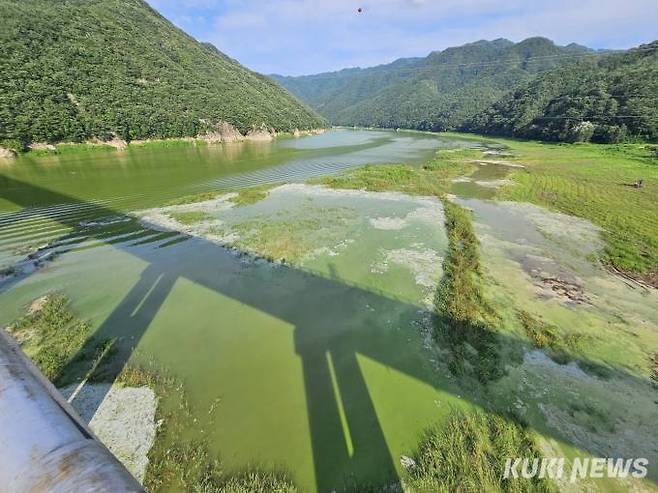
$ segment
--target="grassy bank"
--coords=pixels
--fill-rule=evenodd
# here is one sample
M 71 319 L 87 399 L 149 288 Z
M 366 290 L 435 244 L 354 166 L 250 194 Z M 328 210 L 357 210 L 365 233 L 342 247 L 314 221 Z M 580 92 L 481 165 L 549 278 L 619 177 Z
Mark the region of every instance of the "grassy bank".
M 364 190 L 376 192 L 391 191 L 398 191 L 413 195 L 441 196 L 449 191 L 452 179 L 459 177 L 474 170 L 478 166 L 468 161 L 482 154 L 479 150 L 464 149 L 460 150 L 440 150 L 433 159 L 420 168 L 399 164 L 368 166 L 357 168 L 340 175 L 322 178 L 313 182 L 320 183 L 331 188 Z
M 4 147 L 11 150 L 16 155 L 26 155 L 34 157 L 95 152 L 114 152 L 132 149 L 163 149 L 224 144 L 217 142 L 211 142 L 201 137 L 181 137 L 179 138 L 170 138 L 139 140 L 124 142 L 119 141 L 117 146 L 101 141 L 79 142 L 63 142 L 52 144 L 42 144 L 33 149 L 25 147 L 18 142 L 5 142 Z M 274 140 L 298 138 L 313 135 L 316 131 L 306 131 L 299 134 L 295 134 L 291 132 L 279 132 L 272 135 Z M 260 142 L 245 135 L 241 141 L 228 143 Z
M 414 456 L 416 466 L 411 468 L 405 482 L 410 491 L 421 493 L 446 493 L 455 491 L 472 492 L 552 492 L 557 490 L 549 480 L 536 478 L 530 480 L 504 479 L 501 471 L 505 471 L 505 461 L 507 457 L 541 458 L 533 437 L 529 431 L 517 423 L 494 414 L 453 414 L 442 427 L 429 429 L 422 439 Z
M 69 300 L 61 294 L 50 294 L 34 301 L 28 309 L 26 314 L 7 328 L 9 332 L 21 346 L 23 350 L 33 361 L 45 376 L 56 384 L 63 380 L 67 365 L 83 346 L 90 335 L 90 327 L 88 323 L 77 318 L 71 310 Z
M 515 156 L 505 159 L 523 164 L 526 168 L 514 172 L 510 177 L 513 183 L 499 191 L 498 199 L 533 203 L 556 211 L 586 219 L 602 228 L 606 245 L 600 256 L 600 260 L 611 269 L 658 287 L 658 155 L 655 145 L 641 144 L 598 145 L 594 144 L 553 144 L 507 139 L 495 139 L 497 143 L 505 146 Z M 639 180 L 644 180 L 641 189 L 635 186 Z
M 87 368 L 84 378 L 93 384 L 106 382 L 129 387 L 148 387 L 154 391 L 159 401 L 155 420 L 159 423 L 155 442 L 148 455 L 150 461 L 143 485 L 151 492 L 182 491 L 212 493 L 292 493 L 298 490 L 283 472 L 255 468 L 229 474 L 224 470 L 220 461 L 210 453 L 207 440 L 189 436 L 203 437 L 204 430 L 199 430 L 188 401 L 183 383 L 152 363 L 138 365 L 128 364 L 115 379 L 107 380 L 105 369 L 113 364 L 113 341 L 100 342 L 89 354 L 79 352 L 91 335 L 91 327 L 74 313 L 66 296 L 56 292 L 37 299 L 28 307 L 26 314 L 8 327 L 9 332 L 47 378 L 60 387 L 71 383 L 67 376 L 78 373 L 80 365 Z M 207 412 L 212 415 L 220 401 L 216 401 Z

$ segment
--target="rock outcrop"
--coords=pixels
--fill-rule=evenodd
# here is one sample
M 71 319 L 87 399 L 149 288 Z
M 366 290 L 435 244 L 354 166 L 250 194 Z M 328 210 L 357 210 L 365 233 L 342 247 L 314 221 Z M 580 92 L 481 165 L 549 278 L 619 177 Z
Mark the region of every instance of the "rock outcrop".
M 54 145 L 46 143 L 34 142 L 36 143 L 32 143 L 28 146 L 30 150 L 34 151 L 35 150 L 51 151 L 52 152 L 56 151 L 56 147 Z
M 247 133 L 246 139 L 251 141 L 264 142 L 272 141 L 274 137 L 274 131 L 270 130 L 264 125 L 258 128 L 254 128 Z
M 125 149 L 128 145 L 126 141 L 115 136 L 113 139 L 108 141 L 104 142 L 105 145 L 108 145 L 115 148 L 119 150 L 121 150 Z
M 238 142 L 244 140 L 244 136 L 232 125 L 221 120 L 220 122 L 210 125 L 206 131 L 198 136 L 199 138 L 211 144 L 229 142 Z
M 5 147 L 0 147 L 0 158 L 3 158 L 7 159 L 15 157 L 15 153 L 12 150 L 4 148 Z

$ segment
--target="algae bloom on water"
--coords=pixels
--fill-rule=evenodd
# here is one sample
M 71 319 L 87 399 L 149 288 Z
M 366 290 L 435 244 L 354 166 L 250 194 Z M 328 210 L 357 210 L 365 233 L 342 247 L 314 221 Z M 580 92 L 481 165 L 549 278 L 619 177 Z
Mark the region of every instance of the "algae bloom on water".
M 28 161 L 7 171 L 8 197 L 20 210 L 8 208 L 0 218 L 1 258 L 0 322 L 7 325 L 46 374 L 77 400 L 95 427 L 115 416 L 118 422 L 141 423 L 139 454 L 110 426 L 105 437 L 151 490 L 260 491 L 309 491 L 450 490 L 464 483 L 475 490 L 506 491 L 512 487 L 499 478 L 506 453 L 527 456 L 601 456 L 613 448 L 626 456 L 656 457 L 652 373 L 658 323 L 656 294 L 607 269 L 608 221 L 568 215 L 562 202 L 552 209 L 522 202 L 522 190 L 531 190 L 537 149 L 531 145 L 510 143 L 504 173 L 485 169 L 491 144 L 401 133 L 336 130 L 320 136 L 267 144 L 268 154 L 260 147 L 174 148 L 169 155 L 148 147 L 130 152 L 120 166 L 98 153 L 81 159 L 42 157 L 51 166 L 41 175 Z M 129 397 L 144 402 L 140 420 L 116 415 Z M 528 480 L 517 484 L 517 491 L 550 491 L 554 482 Z M 114 180 L 108 189 L 93 186 L 98 176 L 134 174 L 134 180 Z M 46 181 L 56 181 L 56 169 L 68 178 L 50 191 Z M 25 190 L 44 201 L 36 211 Z M 652 486 L 649 480 L 632 479 L 634 487 Z M 220 170 L 208 164 L 220 158 L 227 165 Z M 385 164 L 392 156 L 410 164 Z M 585 481 L 584 488 L 597 489 L 597 481 Z M 379 164 L 358 168 L 372 158 Z

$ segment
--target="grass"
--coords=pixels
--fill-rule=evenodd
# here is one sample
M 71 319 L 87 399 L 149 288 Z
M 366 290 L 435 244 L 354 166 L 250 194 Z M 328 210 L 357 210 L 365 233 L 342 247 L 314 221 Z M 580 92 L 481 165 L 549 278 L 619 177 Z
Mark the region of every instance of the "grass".
M 26 154 L 32 157 L 48 156 L 62 154 L 71 154 L 93 152 L 100 152 L 116 151 L 117 149 L 110 145 L 99 143 L 59 143 L 61 144 L 56 144 L 54 149 L 28 149 L 21 152 L 22 154 Z
M 117 384 L 134 387 L 147 386 L 154 390 L 159 399 L 156 420 L 163 423 L 158 428 L 155 442 L 149 453 L 149 464 L 146 474 L 144 485 L 149 492 L 182 491 L 200 493 L 291 493 L 298 491 L 296 487 L 287 477 L 285 473 L 254 468 L 230 474 L 225 472 L 220 461 L 210 453 L 207 438 L 190 438 L 190 431 L 200 431 L 203 436 L 203 430 L 198 430 L 198 425 L 188 401 L 183 383 L 159 368 L 151 361 L 140 365 L 128 365 L 117 378 Z M 207 411 L 211 417 L 220 403 L 217 399 Z
M 72 154 L 86 152 L 97 152 L 101 151 L 105 152 L 110 151 L 116 151 L 117 149 L 111 145 L 99 143 L 63 143 L 55 145 L 57 154 Z
M 472 373 L 483 383 L 500 378 L 504 373 L 504 366 L 500 355 L 495 328 L 499 320 L 494 308 L 484 298 L 481 283 L 481 271 L 479 255 L 479 243 L 474 232 L 469 212 L 448 200 L 444 200 L 445 226 L 449 241 L 448 251 L 443 264 L 444 274 L 435 296 L 435 304 L 437 315 L 434 333 L 436 339 L 447 344 L 451 351 L 451 355 L 448 365 L 451 372 L 457 375 Z
M 206 141 L 199 139 L 193 139 L 189 138 L 185 139 L 174 139 L 155 139 L 130 142 L 129 147 L 148 149 L 174 148 L 187 147 L 199 145 L 207 145 Z
M 557 327 L 535 317 L 525 310 L 517 310 L 517 316 L 526 334 L 536 348 L 545 349 L 549 357 L 559 364 L 566 364 L 574 359 L 573 355 L 581 352 L 584 335 L 575 333 L 562 334 Z
M 615 423 L 611 421 L 609 416 L 600 406 L 581 401 L 573 401 L 568 403 L 568 413 L 576 422 L 581 424 L 593 433 L 597 433 L 601 431 L 611 433 L 615 431 Z
M 27 354 L 46 377 L 57 385 L 63 378 L 67 365 L 83 346 L 90 335 L 90 327 L 88 323 L 77 318 L 71 310 L 69 300 L 62 294 L 50 294 L 34 302 L 28 313 L 12 324 L 8 328 L 9 333 L 18 341 L 23 350 Z
M 584 218 L 602 228 L 605 245 L 599 259 L 610 268 L 652 285 L 658 287 L 658 159 L 648 146 L 638 144 L 616 145 L 564 145 L 511 141 L 506 141 L 509 147 L 528 168 L 524 171 L 517 172 L 512 175 L 514 184 L 501 189 L 500 199 L 534 203 L 556 211 Z M 643 189 L 630 186 L 642 178 L 644 182 Z
M 204 221 L 213 218 L 208 213 L 201 211 L 181 211 L 177 212 L 172 212 L 169 214 L 171 218 L 184 225 L 190 225 Z
M 449 191 L 452 179 L 466 174 L 475 169 L 475 165 L 466 161 L 466 157 L 471 156 L 475 153 L 479 155 L 481 151 L 467 150 L 450 151 L 446 150 L 437 152 L 435 158 L 420 168 L 402 164 L 374 165 L 357 168 L 340 175 L 322 178 L 318 182 L 331 188 L 342 189 L 353 189 L 377 192 L 390 191 L 397 191 L 413 195 L 432 195 L 441 196 Z
M 270 189 L 276 185 L 273 184 L 267 184 L 258 186 L 235 190 L 236 195 L 228 199 L 237 206 L 241 206 L 252 205 L 267 198 Z
M 216 198 L 220 195 L 220 191 L 208 191 L 206 192 L 202 192 L 195 194 L 187 195 L 173 199 L 162 205 L 164 206 L 171 206 L 184 205 L 212 200 Z
M 650 374 L 650 378 L 654 386 L 654 387 L 658 388 L 658 352 L 651 354 L 649 360 Z
M 552 483 L 545 479 L 503 479 L 506 458 L 541 458 L 540 453 L 529 431 L 514 421 L 494 414 L 477 413 L 470 414 L 454 413 L 441 428 L 433 428 L 427 431 L 414 455 L 416 466 L 411 468 L 405 480 L 405 484 L 410 491 L 420 493 L 445 493 L 457 491 L 467 493 L 494 492 L 549 492 L 556 491 Z
M 610 269 L 658 288 L 658 156 L 655 145 L 643 144 L 556 144 L 487 137 L 487 142 L 500 144 L 515 156 L 503 158 L 525 165 L 525 169 L 515 171 L 510 177 L 514 183 L 502 188 L 496 199 L 533 203 L 555 211 L 583 218 L 602 228 L 605 247 L 598 257 Z M 644 181 L 642 189 L 632 186 L 640 179 Z M 458 137 L 463 134 L 446 134 Z
M 20 154 L 25 154 L 30 156 L 37 157 L 59 154 L 71 154 L 93 152 L 111 152 L 119 150 L 111 145 L 100 142 L 68 142 L 64 143 L 54 144 L 55 149 L 18 149 Z M 131 142 L 127 143 L 127 148 L 153 149 L 170 148 L 176 148 L 203 145 L 207 145 L 207 142 L 202 139 L 183 138 L 179 139 L 155 139 Z
M 155 392 L 159 400 L 156 420 L 164 422 L 158 429 L 155 443 L 149 453 L 149 464 L 144 485 L 150 492 L 171 491 L 182 491 L 204 493 L 291 493 L 297 491 L 296 487 L 283 473 L 258 469 L 252 469 L 233 474 L 225 473 L 219 461 L 210 454 L 208 444 L 203 440 L 191 440 L 186 438 L 191 430 L 198 428 L 181 382 L 151 362 L 138 365 L 128 364 L 120 373 L 114 383 L 123 386 L 136 387 L 147 386 Z M 84 360 L 85 366 L 90 368 L 85 376 L 91 382 L 105 382 L 103 367 L 112 364 L 111 358 L 115 353 L 113 340 L 100 341 L 87 355 L 79 352 L 91 335 L 89 324 L 77 318 L 70 308 L 70 301 L 63 294 L 50 294 L 34 301 L 26 314 L 8 327 L 8 331 L 20 344 L 22 348 L 47 378 L 58 387 L 72 382 L 64 381 L 70 367 L 76 367 L 80 360 Z M 217 400 L 208 412 L 213 413 L 218 404 Z
M 239 206 L 251 205 L 267 198 L 269 190 L 277 185 L 274 184 L 266 184 L 253 187 L 235 190 L 236 196 L 228 199 L 233 203 Z M 175 198 L 167 202 L 162 206 L 171 206 L 184 205 L 202 202 L 215 199 L 223 193 L 229 193 L 218 191 L 207 191 Z
M 252 253 L 272 261 L 280 261 L 290 263 L 298 262 L 312 249 L 318 238 L 326 235 L 334 221 L 340 221 L 341 219 L 338 215 L 324 224 L 318 219 L 311 218 L 294 220 L 283 220 L 265 221 L 261 219 L 255 219 L 243 222 L 233 228 L 239 237 L 235 244 L 241 250 Z
M 474 232 L 469 212 L 445 198 L 453 179 L 473 171 L 477 166 L 469 161 L 482 156 L 482 151 L 473 149 L 439 150 L 434 159 L 420 168 L 401 165 L 366 166 L 335 177 L 324 178 L 321 183 L 332 188 L 361 189 L 369 191 L 397 191 L 415 195 L 431 195 L 443 197 L 446 230 L 449 241 L 449 248 L 443 264 L 444 275 L 435 296 L 435 305 L 437 313 L 434 335 L 436 340 L 449 348 L 451 354 L 448 366 L 453 374 L 462 376 L 473 375 L 482 383 L 497 379 L 504 374 L 504 364 L 501 358 L 496 335 L 498 319 L 495 309 L 486 301 L 483 294 L 479 253 L 479 243 Z

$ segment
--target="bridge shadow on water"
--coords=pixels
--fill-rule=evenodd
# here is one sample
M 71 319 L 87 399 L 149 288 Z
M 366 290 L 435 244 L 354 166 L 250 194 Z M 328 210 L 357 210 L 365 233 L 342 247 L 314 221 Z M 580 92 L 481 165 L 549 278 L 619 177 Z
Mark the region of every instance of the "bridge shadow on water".
M 395 463 L 399 459 L 391 455 L 357 356 L 364 356 L 389 368 L 447 392 L 455 393 L 491 412 L 501 412 L 479 399 L 476 391 L 446 383 L 408 342 L 408 334 L 397 327 L 412 320 L 421 308 L 404 300 L 345 282 L 334 275 L 328 277 L 288 266 L 272 267 L 241 258 L 218 245 L 199 238 L 192 238 L 194 255 L 212 255 L 213 267 L 186 259 L 148 253 L 150 249 L 119 243 L 114 246 L 143 259 L 147 265 L 137 282 L 80 351 L 80 355 L 88 355 L 104 340 L 116 340 L 110 365 L 103 370 L 103 381 L 115 381 L 179 279 L 185 279 L 294 326 L 295 350 L 301 360 L 317 490 L 327 492 L 339 488 L 358 472 L 370 472 L 363 479 L 388 483 L 398 480 Z M 86 207 L 91 216 L 99 218 L 117 216 L 117 211 L 0 176 L 0 197 L 24 208 L 34 206 L 33 199 L 38 196 L 39 204 L 73 204 Z M 523 350 L 527 342 L 502 334 L 497 337 L 501 346 Z M 29 208 L 1 218 L 3 226 L 24 220 L 30 215 Z M 78 219 L 62 216 L 60 223 L 75 232 L 81 229 Z M 263 276 L 253 275 L 266 268 L 270 269 L 274 280 L 263 289 Z M 553 429 L 547 428 L 540 431 L 566 442 L 570 440 Z M 397 318 L 384 327 L 379 316 L 382 312 Z M 80 379 L 88 369 L 72 363 L 72 368 Z M 650 445 L 638 444 L 638 456 L 649 453 Z M 20 281 L 19 277 L 0 286 L 0 293 Z M 614 369 L 619 378 L 636 379 L 621 369 Z M 587 452 L 605 456 L 609 451 L 592 449 Z M 337 314 L 351 314 L 347 322 Z M 282 456 L 286 453 L 287 444 L 281 443 Z M 97 409 L 105 396 L 100 396 L 96 404 Z M 222 327 L 222 320 L 216 320 L 217 327 Z

